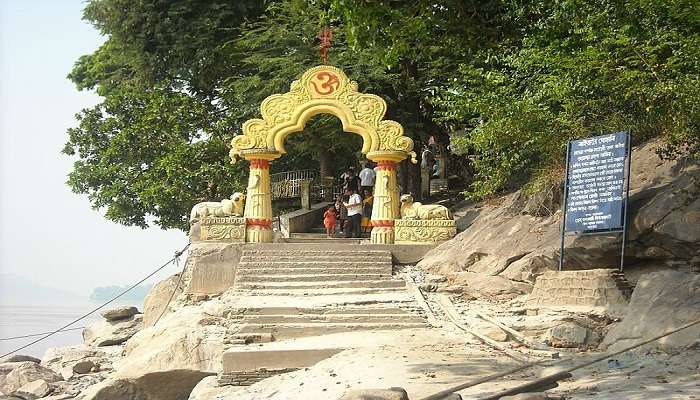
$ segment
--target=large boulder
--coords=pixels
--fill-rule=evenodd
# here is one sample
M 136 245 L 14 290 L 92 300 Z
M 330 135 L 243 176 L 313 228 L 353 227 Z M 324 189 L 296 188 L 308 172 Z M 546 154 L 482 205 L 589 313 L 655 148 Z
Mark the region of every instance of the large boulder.
M 45 397 L 47 395 L 50 393 L 51 389 L 48 383 L 42 379 L 32 381 L 25 384 L 14 393 L 14 395 L 23 399 L 28 400 L 33 400 Z
M 183 290 L 183 285 L 176 285 L 180 279 L 179 273 L 172 276 L 156 284 L 149 292 L 144 301 L 144 319 L 143 317 L 144 327 L 149 327 L 153 325 L 164 311 L 170 299 L 178 296 Z
M 150 398 L 144 390 L 130 380 L 124 379 L 108 379 L 97 384 L 89 388 L 79 395 L 78 399 L 83 400 L 120 400 L 127 399 L 150 400 Z
M 21 362 L 6 362 L 4 363 L 0 363 L 0 394 L 2 394 L 2 389 L 5 384 L 6 377 L 9 373 L 23 363 Z
M 696 320 L 700 319 L 700 274 L 696 273 L 667 270 L 643 275 L 639 280 L 634 290 L 625 316 L 622 321 L 610 329 L 600 345 L 610 351 L 615 351 L 654 337 Z M 700 338 L 700 324 L 666 337 L 645 347 L 654 347 L 662 349 L 666 349 L 691 345 L 697 343 Z
M 38 358 L 26 355 L 11 355 L 1 358 L 0 359 L 0 364 L 5 363 L 20 362 L 24 362 L 28 361 L 38 363 L 40 363 L 41 359 L 40 361 Z
M 23 362 L 13 368 L 5 377 L 3 386 L 0 389 L 1 392 L 11 395 L 27 383 L 39 380 L 43 380 L 49 383 L 62 380 L 62 377 L 53 371 L 38 364 L 30 361 L 31 362 Z
M 124 319 L 128 319 L 139 313 L 138 308 L 131 306 L 121 306 L 116 308 L 105 310 L 99 314 L 108 321 L 115 321 Z
M 123 343 L 137 333 L 143 327 L 143 315 L 137 314 L 130 318 L 113 321 L 99 321 L 88 326 L 83 332 L 83 339 L 88 346 L 109 346 Z
M 226 320 L 222 317 L 224 309 L 216 300 L 197 306 L 188 306 L 176 309 L 173 313 L 165 315 L 158 324 L 140 331 L 126 343 L 124 360 L 117 363 L 113 377 L 117 379 L 127 380 L 149 395 L 149 399 L 158 400 L 187 399 L 194 386 L 206 376 L 213 375 L 221 371 L 223 349 L 223 341 L 226 331 Z
M 555 185 L 538 192 L 533 196 L 520 191 L 477 205 L 470 205 L 466 210 L 456 210 L 457 224 L 465 229 L 454 238 L 429 251 L 418 265 L 421 269 L 449 277 L 464 272 L 502 277 L 512 281 L 534 283 L 536 278 L 547 271 L 557 269 L 559 258 L 561 207 L 561 186 Z M 641 274 L 658 269 L 700 269 L 700 164 L 696 155 L 674 160 L 661 160 L 656 152 L 661 143 L 654 141 L 635 148 L 632 154 L 632 169 L 629 204 L 629 232 L 625 258 L 627 278 L 634 282 Z M 565 264 L 566 270 L 601 268 L 613 268 L 619 265 L 620 247 L 619 237 L 601 235 L 567 236 Z

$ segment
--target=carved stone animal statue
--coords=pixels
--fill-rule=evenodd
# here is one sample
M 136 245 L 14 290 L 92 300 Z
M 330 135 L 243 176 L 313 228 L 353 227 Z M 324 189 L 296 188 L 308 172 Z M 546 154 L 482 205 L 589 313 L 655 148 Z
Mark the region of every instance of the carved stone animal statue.
M 190 223 L 198 222 L 200 218 L 209 216 L 216 217 L 238 216 L 242 216 L 244 211 L 245 195 L 239 192 L 230 195 L 230 199 L 225 199 L 220 202 L 202 202 L 195 205 L 192 209 L 190 217 Z
M 400 213 L 402 219 L 435 220 L 448 220 L 452 219 L 449 211 L 445 206 L 432 204 L 423 205 L 421 202 L 414 202 L 413 198 L 411 194 L 405 194 L 400 197 Z

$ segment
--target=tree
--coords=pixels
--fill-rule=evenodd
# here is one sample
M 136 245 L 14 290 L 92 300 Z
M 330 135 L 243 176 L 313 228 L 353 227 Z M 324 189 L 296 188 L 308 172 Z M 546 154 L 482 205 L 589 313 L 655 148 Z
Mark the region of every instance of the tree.
M 85 10 L 85 18 L 95 24 L 108 38 L 107 42 L 93 53 L 80 58 L 69 76 L 80 90 L 95 89 L 105 100 L 94 108 L 83 110 L 78 116 L 78 126 L 70 130 L 64 152 L 78 157 L 68 182 L 74 192 L 87 194 L 94 208 L 104 209 L 106 218 L 119 223 L 144 227 L 153 224 L 166 228 L 187 228 L 187 212 L 198 201 L 221 198 L 243 188 L 246 177 L 245 164 L 230 165 L 227 158 L 229 142 L 245 120 L 259 116 L 259 104 L 267 95 L 287 91 L 290 83 L 305 70 L 319 63 L 315 40 L 317 31 L 328 22 L 326 10 L 314 2 L 291 0 L 272 2 L 260 8 L 260 2 L 191 1 L 183 0 L 164 2 L 153 0 L 91 0 Z M 419 138 L 426 133 L 415 102 L 406 100 L 414 97 L 397 70 L 387 69 L 376 49 L 353 49 L 345 44 L 344 30 L 337 26 L 334 44 L 330 57 L 331 63 L 342 68 L 358 81 L 363 90 L 381 95 L 390 103 L 391 117 L 401 120 L 406 115 L 407 134 Z M 308 128 L 325 140 L 301 144 L 291 139 L 291 145 L 301 151 L 300 155 L 273 163 L 273 168 L 302 169 L 328 153 L 332 155 L 356 146 L 353 135 L 337 135 L 337 118 L 318 118 Z

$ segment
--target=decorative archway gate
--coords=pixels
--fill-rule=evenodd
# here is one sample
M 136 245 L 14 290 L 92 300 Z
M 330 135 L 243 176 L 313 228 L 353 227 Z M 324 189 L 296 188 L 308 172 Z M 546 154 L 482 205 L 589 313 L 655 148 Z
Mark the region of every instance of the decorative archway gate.
M 295 132 L 302 131 L 308 120 L 318 114 L 333 114 L 341 120 L 344 131 L 355 133 L 363 138 L 362 152 L 369 159 L 377 163 L 377 174 L 374 192 L 374 205 L 371 218 L 373 226 L 371 237 L 372 244 L 394 244 L 394 220 L 400 217 L 399 206 L 399 195 L 396 176 L 396 164 L 409 156 L 415 164 L 416 158 L 411 138 L 404 136 L 403 128 L 398 122 L 384 119 L 387 104 L 378 95 L 359 93 L 357 83 L 348 79 L 343 71 L 335 67 L 323 65 L 308 69 L 300 79 L 292 82 L 289 93 L 269 95 L 261 104 L 262 119 L 250 119 L 243 124 L 243 133 L 232 140 L 231 158 L 235 162 L 239 156 L 250 162 L 250 171 L 244 215 L 246 222 L 246 242 L 272 242 L 272 200 L 269 168 L 271 161 L 286 153 L 284 146 L 285 138 Z

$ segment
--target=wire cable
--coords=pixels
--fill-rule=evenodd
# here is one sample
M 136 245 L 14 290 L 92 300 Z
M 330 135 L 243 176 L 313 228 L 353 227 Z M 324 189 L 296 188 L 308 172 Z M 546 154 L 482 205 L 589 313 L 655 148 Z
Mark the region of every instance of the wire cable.
M 189 242 L 182 250 L 176 252 L 174 257 L 169 260 L 164 264 L 139 281 L 101 305 L 58 329 L 51 332 L 40 338 L 7 353 L 0 355 L 0 358 L 2 358 L 15 353 L 46 339 L 49 337 L 65 330 L 76 323 L 82 320 L 103 308 L 113 302 L 139 285 L 157 273 L 177 259 L 189 248 L 190 244 Z M 35 334 L 30 336 L 36 336 Z
M 165 313 L 178 290 L 184 274 L 187 263 L 184 263 L 181 271 L 178 277 L 178 280 L 175 287 L 172 292 L 170 297 L 168 301 L 158 317 L 155 321 L 152 326 L 158 325 L 157 324 Z M 179 265 L 179 258 L 176 253 L 175 263 Z
M 51 333 L 52 332 L 41 332 L 43 333 L 26 334 L 28 335 L 17 336 L 4 338 L 0 338 L 0 341 L 5 341 L 17 339 L 26 338 L 44 335 Z M 86 328 L 84 327 L 86 326 L 80 326 L 82 327 L 78 327 L 66 329 L 61 330 L 59 333 L 77 330 Z

